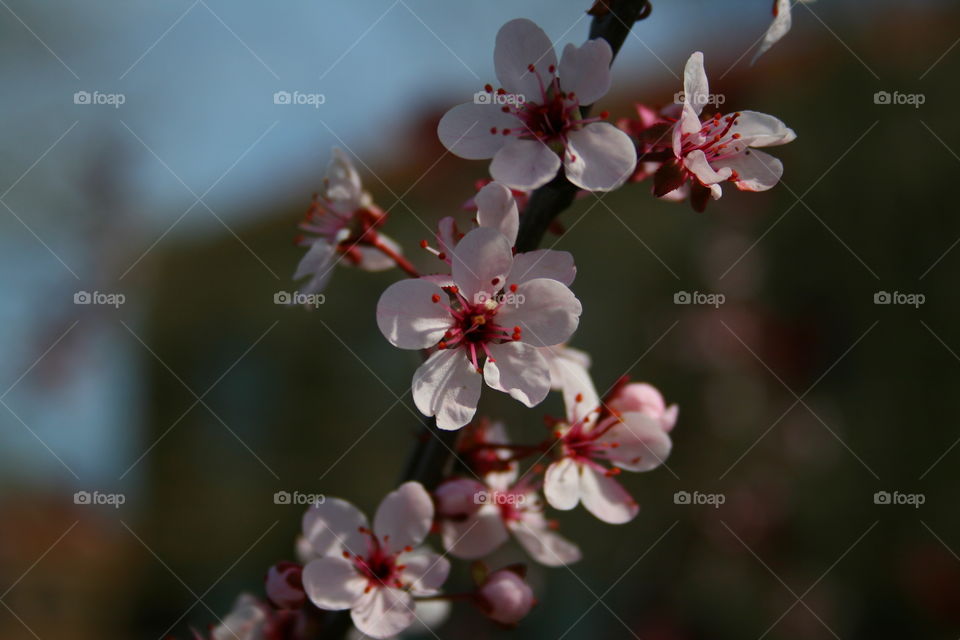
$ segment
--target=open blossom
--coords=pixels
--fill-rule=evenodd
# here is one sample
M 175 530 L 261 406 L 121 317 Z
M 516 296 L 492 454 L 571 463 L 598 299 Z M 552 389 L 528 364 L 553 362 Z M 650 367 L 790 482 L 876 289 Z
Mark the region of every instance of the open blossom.
M 444 115 L 438 126 L 439 139 L 452 153 L 467 159 L 492 159 L 489 172 L 494 179 L 515 189 L 532 190 L 549 182 L 562 166 L 569 181 L 584 190 L 609 191 L 622 185 L 632 172 L 636 162 L 635 148 L 628 136 L 600 118 L 582 118 L 580 106 L 592 104 L 608 92 L 611 80 L 609 67 L 614 53 L 604 39 L 591 40 L 578 47 L 569 43 L 564 49 L 558 65 L 552 41 L 536 24 L 526 19 L 516 19 L 505 24 L 497 34 L 494 56 L 496 74 L 501 87 L 496 90 L 489 84 L 474 102 L 458 105 Z
M 564 343 L 578 326 L 582 305 L 564 283 L 540 275 L 512 252 L 509 240 L 498 230 L 482 227 L 469 232 L 451 251 L 452 285 L 443 288 L 426 278 L 404 280 L 391 285 L 378 300 L 377 321 L 382 334 L 395 346 L 405 349 L 437 349 L 415 372 L 412 385 L 415 404 L 424 415 L 436 417 L 441 429 L 457 429 L 467 424 L 475 413 L 483 381 L 492 388 L 506 393 L 530 407 L 540 404 L 550 389 L 549 365 L 537 348 Z
M 774 0 L 773 7 L 773 12 L 774 18 L 767 30 L 751 63 L 753 63 L 789 32 L 792 25 L 791 9 L 793 2 L 792 0 Z M 794 0 L 797 2 L 810 2 L 814 0 Z
M 639 512 L 639 505 L 615 479 L 621 470 L 640 472 L 652 470 L 661 464 L 669 455 L 672 445 L 668 432 L 673 427 L 676 415 L 675 407 L 668 412 L 662 408 L 662 396 L 650 393 L 649 385 L 613 395 L 608 404 L 601 404 L 594 388 L 590 384 L 572 397 L 565 395 L 567 418 L 556 425 L 558 459 L 549 465 L 544 478 L 544 493 L 549 504 L 557 509 L 570 510 L 582 503 L 587 510 L 602 521 L 613 524 L 620 524 L 632 520 Z
M 307 234 L 298 237 L 298 244 L 309 248 L 298 265 L 293 279 L 310 278 L 300 291 L 305 294 L 318 293 L 326 287 L 334 267 L 338 264 L 352 265 L 368 271 L 381 271 L 395 266 L 396 262 L 373 244 L 379 244 L 397 255 L 401 253 L 399 245 L 376 230 L 385 222 L 386 214 L 373 203 L 371 196 L 363 190 L 360 177 L 349 158 L 339 149 L 333 148 L 333 157 L 327 170 L 322 193 L 316 196 L 300 228 Z
M 429 596 L 437 594 L 449 571 L 449 562 L 432 551 L 414 548 L 423 541 L 430 529 L 434 514 L 433 504 L 428 493 L 418 482 L 407 482 L 385 497 L 377 509 L 372 530 L 363 514 L 347 501 L 328 499 L 311 507 L 304 516 L 303 533 L 318 557 L 304 567 L 302 577 L 304 589 L 315 606 L 327 610 L 349 610 L 355 626 L 370 637 L 387 638 L 409 627 L 416 619 L 414 596 Z
M 511 626 L 515 625 L 527 615 L 535 603 L 535 599 L 532 588 L 520 574 L 508 568 L 499 570 L 489 575 L 478 591 L 481 608 L 489 618 L 503 625 Z
M 717 114 L 700 120 L 703 110 L 710 100 L 708 81 L 704 70 L 702 53 L 696 51 L 688 60 L 684 73 L 684 102 L 680 116 L 672 131 L 672 158 L 664 162 L 654 175 L 654 194 L 661 197 L 689 185 L 691 202 L 696 210 L 702 211 L 710 197 L 717 200 L 722 194 L 721 182 L 730 181 L 740 190 L 753 191 L 764 191 L 776 185 L 783 173 L 782 162 L 757 148 L 786 144 L 795 139 L 796 134 L 775 117 L 752 111 L 741 111 L 726 115 Z

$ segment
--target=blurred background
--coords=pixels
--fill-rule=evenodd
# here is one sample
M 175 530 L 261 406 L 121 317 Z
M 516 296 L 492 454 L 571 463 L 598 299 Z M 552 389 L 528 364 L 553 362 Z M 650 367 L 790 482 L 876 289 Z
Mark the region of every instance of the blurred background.
M 338 269 L 320 309 L 310 312 L 274 305 L 274 293 L 296 289 L 290 278 L 302 251 L 291 242 L 335 145 L 354 155 L 368 189 L 391 216 L 388 228 L 420 265 L 433 264 L 414 247 L 437 219 L 458 212 L 487 166 L 446 155 L 434 135 L 439 115 L 493 79 L 492 45 L 498 27 L 515 16 L 535 19 L 560 46 L 586 38 L 588 0 L 462 3 L 431 0 L 307 1 L 279 3 L 0 0 L 0 115 L 0 349 L 0 637 L 5 639 L 184 638 L 225 614 L 241 590 L 261 595 L 265 568 L 292 554 L 302 507 L 273 504 L 277 490 L 342 496 L 370 511 L 395 484 L 417 432 L 408 386 L 418 356 L 391 348 L 376 329 L 373 310 L 379 293 L 399 275 Z M 465 609 L 437 631 L 438 637 L 711 639 L 957 637 L 960 624 L 960 523 L 956 516 L 960 328 L 954 278 L 960 259 L 960 220 L 951 190 L 960 172 L 960 124 L 952 108 L 960 64 L 960 7 L 951 2 L 826 0 L 793 8 L 794 30 L 751 68 L 749 52 L 770 22 L 770 0 L 654 0 L 653 16 L 636 26 L 615 65 L 614 89 L 601 105 L 613 118 L 631 116 L 634 103 L 669 104 L 690 51 L 704 50 L 712 90 L 725 96 L 724 110 L 748 108 L 776 115 L 797 131 L 798 141 L 773 151 L 787 167 L 782 185 L 764 194 L 727 193 L 703 214 L 652 198 L 649 183 L 628 186 L 604 199 L 584 198 L 560 218 L 568 232 L 545 243 L 575 253 L 579 270 L 574 289 L 586 309 L 572 344 L 593 354 L 593 376 L 602 390 L 624 373 L 656 385 L 681 408 L 671 459 L 658 471 L 621 478 L 643 506 L 638 519 L 614 528 L 580 511 L 559 515 L 562 530 L 583 547 L 586 559 L 568 569 L 530 571 L 541 603 L 517 631 L 502 632 Z M 487 392 L 480 411 L 505 419 L 515 440 L 541 436 L 541 413 L 561 413 L 557 397 L 533 411 Z M 723 293 L 722 306 L 674 304 L 677 292 Z M 324 95 L 323 104 L 274 104 L 277 91 Z M 874 304 L 877 292 L 924 295 L 923 305 Z M 681 504 L 676 492 L 723 497 L 723 505 Z M 121 496 L 111 504 L 76 504 L 75 492 Z M 923 96 L 922 104 L 884 104 L 875 93 Z M 510 546 L 492 564 L 524 560 Z M 917 503 L 886 505 L 881 492 Z

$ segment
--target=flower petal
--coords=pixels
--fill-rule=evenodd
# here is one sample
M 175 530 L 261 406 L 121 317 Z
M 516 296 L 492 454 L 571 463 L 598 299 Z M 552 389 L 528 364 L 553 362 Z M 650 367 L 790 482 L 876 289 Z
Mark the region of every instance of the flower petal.
M 500 28 L 496 37 L 494 56 L 495 71 L 500 84 L 510 93 L 523 95 L 527 102 L 539 102 L 541 98 L 540 81 L 545 88 L 552 82 L 553 74 L 549 67 L 556 67 L 557 61 L 552 42 L 542 29 L 530 20 L 521 18 L 509 21 Z M 534 73 L 529 70 L 530 64 L 535 67 Z
M 482 187 L 475 197 L 475 201 L 477 208 L 477 219 L 479 226 L 491 228 L 498 230 L 509 240 L 511 247 L 515 244 L 519 226 L 519 216 L 517 204 L 509 188 L 496 182 L 492 182 Z
M 751 62 L 752 64 L 790 31 L 792 23 L 791 10 L 791 0 L 776 0 L 774 11 L 774 18 L 767 30 L 760 45 Z
M 603 38 L 599 38 L 588 41 L 579 47 L 571 43 L 564 46 L 559 65 L 559 72 L 562 89 L 568 93 L 573 92 L 581 105 L 591 105 L 606 94 L 609 90 L 611 82 L 610 66 L 613 56 L 611 47 Z
M 580 466 L 570 458 L 566 457 L 548 466 L 545 476 L 543 489 L 547 502 L 553 507 L 560 510 L 570 510 L 576 507 L 580 501 Z
M 464 520 L 444 520 L 441 524 L 441 534 L 444 547 L 452 556 L 463 559 L 477 559 L 490 554 L 500 547 L 508 539 L 508 533 L 497 506 L 486 504 L 474 515 Z
M 442 429 L 455 430 L 469 423 L 474 416 L 482 387 L 481 375 L 459 349 L 437 351 L 415 371 L 412 385 L 414 402 L 419 410 L 426 416 L 436 416 L 438 427 Z
M 482 294 L 488 300 L 493 294 L 503 288 L 506 276 L 510 272 L 514 260 L 510 243 L 504 235 L 495 229 L 480 227 L 468 233 L 455 248 L 451 260 L 452 275 L 463 296 L 472 303 L 476 304 L 480 302 L 478 294 Z
M 412 596 L 408 593 L 399 589 L 382 587 L 373 589 L 362 597 L 351 611 L 351 617 L 354 624 L 361 632 L 373 638 L 382 639 L 394 636 L 410 626 L 415 621 L 414 604 Z
M 378 507 L 374 520 L 374 532 L 381 540 L 385 540 L 389 550 L 396 552 L 408 546 L 418 546 L 428 533 L 433 520 L 434 509 L 431 497 L 419 482 L 404 482 L 399 488 L 386 495 Z
M 565 415 L 569 424 L 582 420 L 592 422 L 596 415 L 587 416 L 600 405 L 600 400 L 587 368 L 589 364 L 589 356 L 583 352 L 560 345 L 540 348 L 550 367 L 551 388 L 562 392 L 566 411 Z
M 382 293 L 377 305 L 377 323 L 382 333 L 392 345 L 405 349 L 422 349 L 436 345 L 446 331 L 452 325 L 453 319 L 446 307 L 448 295 L 434 283 L 420 279 L 408 279 L 395 282 Z
M 581 559 L 581 552 L 577 546 L 562 536 L 550 530 L 548 523 L 541 513 L 528 513 L 519 521 L 513 521 L 510 525 L 510 529 L 518 541 L 532 558 L 543 565 L 554 567 L 569 565 Z
M 515 128 L 522 125 L 518 118 L 502 111 L 499 105 L 491 104 L 476 104 L 471 102 L 458 105 L 446 112 L 438 124 L 438 135 L 441 142 L 451 153 L 465 159 L 483 159 L 492 158 L 508 139 L 499 132 L 503 129 Z
M 518 325 L 521 329 L 523 342 L 538 347 L 555 345 L 566 341 L 577 328 L 582 310 L 581 304 L 567 286 L 558 281 L 546 278 L 537 278 L 518 285 L 514 299 L 517 304 L 505 304 L 498 313 L 497 319 L 500 324 L 510 328 Z
M 796 133 L 776 117 L 758 112 L 748 110 L 739 112 L 735 125 L 730 129 L 730 134 L 741 134 L 737 142 L 744 145 L 754 147 L 765 147 L 786 144 L 796 139 Z
M 448 577 L 450 566 L 449 560 L 432 551 L 424 549 L 408 553 L 401 554 L 396 561 L 405 568 L 401 572 L 402 581 L 411 585 L 411 592 L 419 596 L 435 595 Z
M 322 239 L 316 239 L 300 261 L 293 276 L 293 280 L 299 280 L 307 276 L 313 276 L 306 284 L 300 288 L 299 292 L 307 295 L 321 292 L 326 286 L 335 265 L 336 251 L 333 245 Z
M 537 140 L 521 139 L 511 139 L 496 152 L 490 166 L 490 175 L 497 181 L 518 190 L 531 191 L 545 184 L 554 178 L 561 165 L 560 157 L 547 145 Z
M 386 255 L 380 250 L 374 247 L 359 244 L 354 248 L 360 253 L 360 261 L 357 266 L 363 270 L 373 272 L 386 270 L 396 266 L 396 262 L 391 258 Z M 393 240 L 382 233 L 378 233 L 377 237 L 379 242 L 387 247 L 397 254 L 402 255 L 403 251 L 401 246 Z
M 611 191 L 624 184 L 634 171 L 637 159 L 635 146 L 629 135 L 607 122 L 594 122 L 569 134 L 564 163 L 567 178 L 578 187 L 591 191 Z
M 302 521 L 302 531 L 313 552 L 318 555 L 334 555 L 339 556 L 345 547 L 353 554 L 365 553 L 367 546 L 367 539 L 357 530 L 368 525 L 366 516 L 349 502 L 338 498 L 329 498 L 321 502 L 315 503 L 305 512 Z
M 576 270 L 572 254 L 568 252 L 545 249 L 541 249 L 515 255 L 513 266 L 507 277 L 507 282 L 518 285 L 527 281 L 539 278 L 550 278 L 569 286 L 575 278 Z
M 619 422 L 596 440 L 601 443 L 617 443 L 616 447 L 608 448 L 608 458 L 616 465 L 630 471 L 649 471 L 661 465 L 669 455 L 672 448 L 672 441 L 664 429 L 659 419 L 644 413 L 629 412 L 622 414 Z
M 340 148 L 332 148 L 332 158 L 327 168 L 325 181 L 326 185 L 325 194 L 328 199 L 341 201 L 359 206 L 364 197 L 361 179 L 349 157 Z
M 709 86 L 704 67 L 704 60 L 702 52 L 697 51 L 692 54 L 685 65 L 684 74 L 684 112 L 690 112 L 698 117 L 709 100 Z M 696 128 L 691 130 L 688 125 L 692 120 L 684 122 L 683 133 L 693 133 L 700 129 L 699 118 L 696 118 L 697 124 Z
M 544 400 L 550 389 L 550 374 L 547 362 L 534 346 L 520 342 L 508 342 L 501 344 L 489 344 L 488 348 L 492 357 L 487 360 L 484 366 L 484 379 L 491 388 L 504 392 L 529 407 L 535 406 Z
M 771 189 L 778 183 L 783 173 L 783 166 L 780 160 L 764 152 L 754 149 L 746 149 L 743 153 L 724 159 L 714 161 L 714 166 L 719 170 L 726 169 L 737 172 L 737 178 L 734 184 L 740 189 L 746 191 L 763 191 Z
M 581 478 L 581 500 L 585 508 L 599 519 L 610 524 L 623 524 L 633 519 L 639 511 L 639 506 L 629 493 L 612 477 L 606 475 L 602 472 L 589 466 L 583 466 Z
M 368 580 L 359 573 L 351 562 L 343 557 L 328 556 L 313 560 L 304 567 L 302 575 L 304 590 L 309 598 L 318 608 L 334 611 L 352 608 L 363 595 Z
M 708 161 L 705 154 L 702 150 L 697 149 L 688 153 L 684 158 L 684 166 L 695 175 L 700 182 L 704 185 L 710 186 L 726 180 L 730 177 L 732 170 L 728 168 L 721 168 L 718 172 Z

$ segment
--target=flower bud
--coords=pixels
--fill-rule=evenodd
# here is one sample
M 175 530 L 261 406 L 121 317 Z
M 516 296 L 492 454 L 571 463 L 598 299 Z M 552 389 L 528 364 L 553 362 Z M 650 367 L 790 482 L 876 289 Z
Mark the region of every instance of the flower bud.
M 483 610 L 490 619 L 505 625 L 515 625 L 528 614 L 535 601 L 532 589 L 522 577 L 512 570 L 502 569 L 491 574 L 480 588 L 478 592 Z
M 298 609 L 306 603 L 306 596 L 302 582 L 302 566 L 292 562 L 279 562 L 268 570 L 266 581 L 266 593 L 271 602 L 279 609 Z
M 652 385 L 644 383 L 631 383 L 622 386 L 608 402 L 609 407 L 621 413 L 636 412 L 645 414 L 659 421 L 664 431 L 669 433 L 673 428 L 677 420 L 678 410 L 677 405 L 666 406 L 662 394 Z

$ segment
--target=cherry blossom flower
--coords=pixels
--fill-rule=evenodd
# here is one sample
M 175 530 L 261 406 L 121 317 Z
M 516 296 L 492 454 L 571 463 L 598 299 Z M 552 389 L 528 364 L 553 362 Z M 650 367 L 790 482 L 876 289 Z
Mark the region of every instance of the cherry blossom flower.
M 265 587 L 268 598 L 278 609 L 299 609 L 306 601 L 306 595 L 303 590 L 302 579 L 302 566 L 292 562 L 279 562 L 268 570 Z
M 705 208 L 708 198 L 718 199 L 722 194 L 721 182 L 730 181 L 741 191 L 764 191 L 776 185 L 783 173 L 782 162 L 757 148 L 786 144 L 795 139 L 796 134 L 775 117 L 752 111 L 742 111 L 727 115 L 716 114 L 701 121 L 701 112 L 710 99 L 708 82 L 703 65 L 703 53 L 695 52 L 688 60 L 684 73 L 684 101 L 682 111 L 672 133 L 673 158 L 663 163 L 654 176 L 654 193 L 658 196 L 665 196 L 689 183 L 691 202 L 699 212 Z
M 609 191 L 621 186 L 633 171 L 636 160 L 635 150 L 628 136 L 601 118 L 582 118 L 580 106 L 592 104 L 606 94 L 610 86 L 610 65 L 614 52 L 603 38 L 591 40 L 580 46 L 567 44 L 558 63 L 551 39 L 534 23 L 526 19 L 516 19 L 505 24 L 497 34 L 494 56 L 495 71 L 502 88 L 495 91 L 490 84 L 473 102 L 458 105 L 444 115 L 438 126 L 439 139 L 452 153 L 467 159 L 492 159 L 489 172 L 494 179 L 515 189 L 533 190 L 552 180 L 562 165 L 567 178 L 578 187 L 592 191 Z
M 217 627 L 212 630 L 210 636 L 211 640 L 264 640 L 268 637 L 266 631 L 270 616 L 268 608 L 253 596 L 249 594 L 241 594 L 237 599 L 232 610 Z
M 394 283 L 382 295 L 377 306 L 377 322 L 382 334 L 395 346 L 405 349 L 437 349 L 416 371 L 412 385 L 415 404 L 424 415 L 435 416 L 441 429 L 457 429 L 467 424 L 475 413 L 483 381 L 492 388 L 507 393 L 530 408 L 542 402 L 550 388 L 549 365 L 537 348 L 564 343 L 578 326 L 582 305 L 564 283 L 541 275 L 523 256 L 513 257 L 509 240 L 498 230 L 482 227 L 469 232 L 451 251 L 452 285 L 444 288 L 426 278 L 410 279 Z
M 763 39 L 756 52 L 751 63 L 755 63 L 759 58 L 790 31 L 792 24 L 791 10 L 792 4 L 792 0 L 774 0 L 773 7 L 773 14 L 774 18 L 764 35 Z M 797 2 L 811 2 L 814 0 L 794 0 Z
M 622 470 L 639 472 L 653 470 L 669 456 L 672 445 L 668 432 L 674 423 L 665 428 L 664 412 L 656 413 L 656 403 L 647 390 L 632 389 L 629 393 L 613 397 L 614 407 L 600 402 L 591 384 L 571 397 L 566 393 L 567 419 L 555 426 L 559 457 L 547 469 L 544 480 L 544 492 L 549 505 L 561 510 L 570 510 L 582 503 L 587 510 L 602 521 L 613 524 L 621 524 L 632 520 L 639 511 L 639 505 L 614 478 Z
M 368 271 L 380 271 L 396 266 L 397 262 L 391 255 L 400 256 L 401 250 L 397 244 L 377 230 L 386 221 L 386 214 L 374 204 L 369 193 L 363 190 L 361 180 L 349 157 L 339 149 L 333 148 L 333 157 L 328 167 L 322 194 L 316 196 L 300 228 L 308 234 L 298 237 L 297 244 L 310 248 L 298 264 L 293 280 L 310 278 L 300 291 L 305 294 L 316 294 L 326 287 L 334 267 L 338 264 L 352 265 Z
M 507 626 L 514 626 L 527 615 L 535 603 L 535 599 L 532 588 L 520 574 L 508 568 L 496 571 L 489 575 L 478 591 L 481 608 L 488 617 L 495 621 Z
M 368 525 L 366 517 L 350 503 L 337 499 L 329 499 L 310 508 L 304 516 L 303 532 L 318 557 L 304 566 L 302 578 L 305 591 L 315 606 L 327 610 L 350 610 L 353 622 L 360 631 L 374 638 L 387 638 L 410 626 L 416 618 L 413 596 L 429 596 L 437 594 L 449 571 L 449 561 L 429 550 L 416 548 L 429 532 L 434 516 L 433 504 L 428 493 L 418 482 L 407 482 L 384 498 L 377 510 L 372 530 Z

